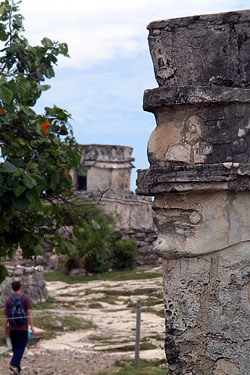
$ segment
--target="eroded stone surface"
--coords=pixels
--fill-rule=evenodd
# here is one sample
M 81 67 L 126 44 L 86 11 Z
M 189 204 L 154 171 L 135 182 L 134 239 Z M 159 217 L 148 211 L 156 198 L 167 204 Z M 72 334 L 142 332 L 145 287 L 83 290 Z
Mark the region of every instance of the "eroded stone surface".
M 160 195 L 155 198 L 154 207 L 157 215 L 155 221 L 160 234 L 154 246 L 155 252 L 164 259 L 175 259 L 184 257 L 189 258 L 204 255 L 223 252 L 226 249 L 230 250 L 232 248 L 233 252 L 237 252 L 242 243 L 249 246 L 250 236 L 250 193 L 246 192 L 241 194 L 225 192 L 216 192 L 212 193 L 194 192 L 196 193 L 170 194 Z
M 249 10 L 230 12 L 221 14 L 205 15 L 158 21 L 150 23 L 148 27 L 149 33 L 149 43 L 150 51 L 154 65 L 156 79 L 159 85 L 178 86 L 184 86 L 212 84 L 216 85 L 227 86 L 248 87 L 250 83 L 249 54 L 250 47 Z
M 19 280 L 23 287 L 23 291 L 29 295 L 32 301 L 32 303 L 36 304 L 40 302 L 44 302 L 48 297 L 48 293 L 44 279 L 43 274 L 43 267 L 39 266 L 35 267 L 34 266 L 28 267 L 17 265 L 12 266 L 7 263 L 5 264 L 8 270 L 9 276 L 1 283 L 0 288 L 0 307 L 4 306 L 7 299 L 13 292 L 11 285 L 14 280 Z
M 148 145 L 149 170 L 138 170 L 137 194 L 155 195 L 154 206 L 158 236 L 153 250 L 163 259 L 166 336 L 165 349 L 171 375 L 248 375 L 250 371 L 249 357 L 250 349 L 249 337 L 250 307 L 250 219 L 249 215 L 250 189 L 250 155 L 249 151 L 250 133 L 250 103 L 249 76 L 250 56 L 246 49 L 249 43 L 250 10 L 213 15 L 199 16 L 154 22 L 149 25 L 149 44 L 159 88 L 144 91 L 144 110 L 154 113 L 157 126 L 150 137 Z
M 225 372 L 225 374 L 248 374 L 250 369 L 249 364 L 249 327 L 248 274 L 247 270 L 249 266 L 247 255 L 249 251 L 249 245 L 244 244 L 235 253 L 234 248 L 230 251 L 226 250 L 221 254 L 208 257 L 199 258 L 164 261 L 164 277 L 166 332 L 166 355 L 173 374 L 184 374 L 188 373 L 205 375 L 209 374 L 218 375 L 220 370 L 224 372 L 222 364 L 229 363 L 227 367 L 235 370 L 232 372 Z

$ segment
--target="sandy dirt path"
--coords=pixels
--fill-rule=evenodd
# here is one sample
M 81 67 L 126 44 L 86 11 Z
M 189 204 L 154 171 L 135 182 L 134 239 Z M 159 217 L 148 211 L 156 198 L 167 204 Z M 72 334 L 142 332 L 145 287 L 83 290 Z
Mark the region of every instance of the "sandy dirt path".
M 160 359 L 165 358 L 163 347 L 164 343 L 164 319 L 159 313 L 164 306 L 161 297 L 162 285 L 162 278 L 159 271 L 159 278 L 119 282 L 101 281 L 94 281 L 83 284 L 70 285 L 62 282 L 48 282 L 47 287 L 50 295 L 56 301 L 56 309 L 50 309 L 48 313 L 57 317 L 69 316 L 91 322 L 92 326 L 87 329 L 70 332 L 62 332 L 54 338 L 49 340 L 42 339 L 34 346 L 27 349 L 22 362 L 23 370 L 23 375 L 48 375 L 71 374 L 78 375 L 89 374 L 96 374 L 100 371 L 107 371 L 111 372 L 115 370 L 114 361 L 121 358 L 133 359 L 134 355 L 133 350 L 128 350 L 128 345 L 134 345 L 135 341 L 136 313 L 134 306 L 137 300 L 150 302 L 148 308 L 142 308 L 141 323 L 141 340 L 155 347 L 140 352 L 140 358 L 149 359 Z M 9 374 L 8 366 L 10 355 L 3 347 L 0 359 L 0 375 L 5 375 Z M 34 322 L 37 313 L 47 314 L 44 310 L 40 312 L 34 309 Z

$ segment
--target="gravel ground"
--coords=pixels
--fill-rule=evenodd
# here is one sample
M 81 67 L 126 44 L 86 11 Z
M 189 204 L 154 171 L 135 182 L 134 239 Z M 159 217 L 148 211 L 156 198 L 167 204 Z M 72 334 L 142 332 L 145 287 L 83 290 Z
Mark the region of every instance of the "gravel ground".
M 136 303 L 137 299 L 145 300 L 152 291 L 161 293 L 162 287 L 162 277 L 159 269 L 159 278 L 142 280 L 132 280 L 121 282 L 94 281 L 84 284 L 69 285 L 62 282 L 47 282 L 48 294 L 55 299 L 56 309 L 47 311 L 57 316 L 74 316 L 92 322 L 93 326 L 87 329 L 73 332 L 64 331 L 53 339 L 48 340 L 44 339 L 26 349 L 22 362 L 22 375 L 85 375 L 95 375 L 102 371 L 113 372 L 117 369 L 114 364 L 117 359 L 130 359 L 134 358 L 134 352 L 124 351 L 123 346 L 135 343 L 135 332 L 136 314 L 129 306 L 128 302 Z M 163 342 L 152 338 L 155 334 L 164 338 L 164 332 L 165 326 L 163 318 L 153 312 L 163 308 L 163 302 L 156 298 L 157 304 L 150 307 L 150 311 L 142 312 L 141 327 L 141 338 L 149 337 L 150 343 L 155 344 L 155 349 L 142 351 L 139 358 L 150 359 L 160 359 L 165 358 Z M 0 349 L 0 375 L 10 375 L 9 366 L 11 354 L 6 347 Z M 105 297 L 105 290 L 114 292 L 115 299 L 110 301 L 101 299 Z M 35 315 L 41 313 L 34 309 L 34 324 L 36 325 Z M 98 301 L 98 305 L 93 309 L 90 304 Z M 75 300 L 82 307 L 72 304 Z M 98 340 L 98 337 L 106 338 L 106 341 Z M 138 295 L 138 290 L 142 290 L 142 294 Z M 137 291 L 133 296 L 133 290 Z M 120 351 L 116 350 L 118 345 Z M 42 310 L 43 314 L 47 312 Z
M 108 354 L 98 353 L 94 355 L 73 353 L 66 351 L 45 351 L 36 353 L 35 350 L 30 351 L 28 350 L 25 354 L 22 361 L 22 375 L 57 375 L 61 374 L 68 375 L 72 374 L 76 375 L 95 374 L 103 370 L 113 372 L 115 369 L 114 363 L 118 356 L 106 355 Z M 10 375 L 9 364 L 10 357 L 0 357 L 0 375 Z

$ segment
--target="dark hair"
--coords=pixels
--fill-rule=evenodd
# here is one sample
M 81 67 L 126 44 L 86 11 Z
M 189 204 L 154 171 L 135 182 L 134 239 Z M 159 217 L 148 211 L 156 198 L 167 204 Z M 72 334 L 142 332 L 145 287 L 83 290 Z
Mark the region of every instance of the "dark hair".
M 19 290 L 21 288 L 21 284 L 20 281 L 13 281 L 12 284 L 12 288 L 15 292 Z

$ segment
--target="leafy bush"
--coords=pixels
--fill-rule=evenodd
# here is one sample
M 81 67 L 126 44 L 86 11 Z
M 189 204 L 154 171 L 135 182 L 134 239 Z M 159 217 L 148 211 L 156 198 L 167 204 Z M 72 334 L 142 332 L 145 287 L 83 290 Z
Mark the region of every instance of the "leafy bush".
M 113 268 L 120 270 L 127 269 L 131 269 L 135 268 L 136 264 L 137 252 L 137 241 L 133 239 L 128 237 L 116 242 L 114 246 L 113 255 Z
M 79 215 L 74 216 L 68 217 L 68 225 L 75 224 L 76 221 L 81 221 L 78 226 L 74 226 L 73 234 L 75 239 L 74 246 L 70 252 L 70 249 L 65 249 L 64 253 L 66 254 L 66 267 L 69 271 L 74 268 L 85 268 L 87 272 L 94 273 L 102 273 L 108 270 L 110 266 L 114 244 L 121 236 L 114 229 L 115 219 L 113 215 L 108 215 L 100 208 L 89 202 L 85 202 L 82 211 L 82 215 L 79 219 Z
M 83 268 L 90 273 L 104 273 L 110 268 L 121 270 L 126 269 L 132 269 L 136 266 L 137 249 L 137 245 L 136 241 L 130 238 L 121 239 L 121 234 L 114 229 L 116 219 L 113 215 L 107 214 L 99 207 L 94 205 L 93 203 L 80 201 L 83 206 L 81 217 L 78 210 L 75 215 L 72 211 L 68 214 L 67 225 L 73 227 L 74 246 L 70 247 L 69 244 L 61 250 L 66 256 L 65 266 L 68 271 L 77 268 Z M 75 225 L 77 221 L 79 225 Z

